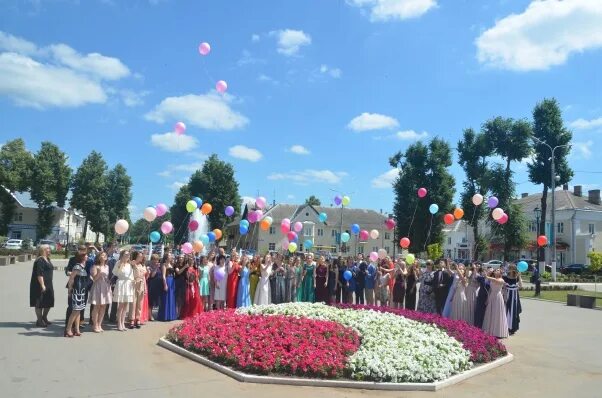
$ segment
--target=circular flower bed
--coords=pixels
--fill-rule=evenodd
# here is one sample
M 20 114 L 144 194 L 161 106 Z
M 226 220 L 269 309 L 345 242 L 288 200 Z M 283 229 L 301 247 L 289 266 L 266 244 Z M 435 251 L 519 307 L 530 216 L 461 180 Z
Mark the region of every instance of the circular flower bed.
M 359 344 L 359 335 L 353 330 L 336 322 L 281 316 L 244 315 L 229 311 L 215 311 L 202 313 L 195 317 L 187 320 L 170 330 L 167 339 L 184 348 L 202 355 L 214 361 L 249 373 L 264 374 L 274 373 L 310 377 L 341 377 L 348 364 L 348 357 L 357 351 Z

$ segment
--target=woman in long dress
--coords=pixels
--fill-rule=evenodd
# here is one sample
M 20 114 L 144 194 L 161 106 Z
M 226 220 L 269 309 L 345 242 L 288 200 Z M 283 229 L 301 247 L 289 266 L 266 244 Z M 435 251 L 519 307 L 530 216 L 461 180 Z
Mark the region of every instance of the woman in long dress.
M 255 293 L 260 277 L 260 268 L 261 260 L 257 254 L 250 262 L 250 278 L 249 276 L 250 284 L 250 296 L 254 304 Z
M 177 258 L 174 267 L 175 290 L 176 296 L 176 310 L 179 315 L 184 302 L 186 290 L 186 270 L 188 266 L 185 263 L 183 254 L 180 254 Z
M 92 313 L 92 323 L 93 331 L 97 333 L 103 332 L 102 323 L 105 313 L 106 307 L 112 303 L 112 297 L 109 276 L 109 267 L 106 262 L 107 260 L 107 256 L 105 252 L 102 252 L 96 256 L 95 263 L 90 271 L 93 282 L 91 290 L 89 295 L 90 301 L 94 306 Z
M 454 297 L 456 288 L 457 288 L 458 279 L 452 277 L 455 275 L 453 273 L 456 269 L 456 264 L 452 262 L 450 268 L 445 268 L 443 272 L 447 272 L 453 279 L 448 293 L 446 299 L 442 312 L 442 317 L 450 318 L 451 314 L 452 305 L 451 305 L 453 297 Z
M 467 268 L 465 271 L 467 280 L 466 293 L 466 300 L 465 313 L 464 318 L 468 324 L 474 325 L 475 310 L 476 306 L 477 296 L 479 288 L 479 283 L 476 278 L 478 274 L 476 265 L 474 263 L 471 267 L 470 272 Z
M 505 303 L 502 293 L 502 289 L 505 283 L 502 277 L 500 269 L 496 269 L 493 273 L 493 277 L 487 277 L 490 283 L 490 290 L 483 323 L 483 330 L 492 336 L 499 338 L 507 338 L 509 334 Z
M 382 307 L 387 307 L 389 304 L 389 298 L 390 284 L 389 282 L 391 278 L 391 273 L 387 272 L 379 271 L 378 274 L 378 285 L 380 305 Z
M 302 287 L 302 301 L 305 302 L 310 302 L 310 303 L 315 301 L 314 278 L 314 274 L 316 266 L 315 262 L 313 260 L 313 254 L 310 253 L 306 261 L 303 266 Z
M 118 262 L 113 269 L 113 275 L 118 278 L 113 291 L 113 301 L 118 303 L 116 318 L 117 322 L 117 327 L 119 331 L 127 331 L 125 324 L 125 319 L 127 307 L 134 301 L 134 289 L 133 285 L 134 277 L 133 270 L 128 260 L 129 255 L 129 251 L 123 249 L 120 253 Z
M 315 272 L 315 280 L 314 284 L 315 292 L 315 301 L 318 302 L 329 303 L 329 292 L 328 287 L 329 271 L 323 256 L 319 256 Z
M 302 286 L 303 278 L 303 269 L 301 261 L 301 258 L 297 256 L 294 261 L 295 267 L 294 265 L 295 271 L 296 289 L 296 297 L 295 302 L 302 302 L 303 296 L 303 290 Z
M 393 287 L 393 296 L 392 300 L 393 304 L 393 308 L 403 308 L 404 301 L 406 288 L 406 281 L 407 271 L 405 262 L 401 261 L 397 261 L 394 273 L 394 277 L 395 281 Z
M 147 284 L 148 288 L 146 294 L 148 303 L 145 307 L 148 315 L 145 317 L 143 312 L 142 321 L 148 320 L 153 320 L 152 312 L 154 308 L 158 307 L 163 293 L 163 279 L 161 262 L 158 254 L 152 254 L 149 267 L 148 283 Z M 167 253 L 163 256 L 171 256 L 171 253 Z
M 269 279 L 272 269 L 273 264 L 270 253 L 265 255 L 264 259 L 264 263 L 260 265 L 260 271 L 261 275 L 255 292 L 254 305 L 265 305 L 270 304 L 271 300 L 270 283 Z
M 285 275 L 286 271 L 283 265 L 283 257 L 279 254 L 275 254 L 274 264 L 272 270 L 272 275 L 274 278 L 272 279 L 273 285 L 271 285 L 272 304 L 278 304 L 286 302 L 285 300 L 286 292 L 286 280 Z
M 333 305 L 336 301 L 336 293 L 338 281 L 338 270 L 337 261 L 336 259 L 332 261 L 327 259 L 326 263 L 328 270 L 328 278 L 327 282 L 328 286 L 328 299 L 327 303 Z
M 180 315 L 180 319 L 186 319 L 194 316 L 202 312 L 203 309 L 199 291 L 199 274 L 196 266 L 194 257 L 190 256 L 185 259 L 185 261 L 188 266 L 186 272 L 186 290 L 184 303 Z
M 250 289 L 250 278 L 249 280 L 250 273 L 248 265 L 249 263 L 249 258 L 246 256 L 244 254 L 240 262 L 239 280 L 239 284 L 237 290 L 237 298 L 236 307 L 247 307 L 251 306 Z
M 405 309 L 416 310 L 416 290 L 417 281 L 419 277 L 419 268 L 416 263 L 409 266 L 406 278 L 405 303 Z
M 37 319 L 36 326 L 45 327 L 51 324 L 47 318 L 49 311 L 54 305 L 53 274 L 53 266 L 50 260 L 50 245 L 41 245 L 38 250 L 38 256 L 33 265 L 32 273 L 30 283 L 30 307 L 34 307 Z
M 463 317 L 467 315 L 466 308 L 466 287 L 468 282 L 465 276 L 465 268 L 463 264 L 459 264 L 457 269 L 454 273 L 454 278 L 456 281 L 456 287 L 451 303 L 450 319 L 457 320 L 463 320 L 467 322 L 469 321 Z M 472 316 L 471 319 L 472 322 Z
M 217 310 L 224 309 L 224 306 L 227 295 L 227 278 L 226 257 L 220 254 L 216 260 L 216 264 L 213 269 L 213 275 L 214 297 L 214 302 Z
M 417 310 L 424 313 L 437 313 L 433 289 L 433 264 L 431 260 L 428 260 L 426 264 L 426 271 L 421 274 L 419 278 L 420 285 L 418 303 Z
M 236 308 L 237 297 L 237 293 L 239 278 L 239 274 L 241 266 L 238 261 L 238 255 L 235 249 L 232 249 L 230 256 L 230 261 L 228 262 L 227 271 L 228 275 L 227 282 L 227 289 L 226 308 Z
M 519 295 L 519 288 L 522 287 L 522 281 L 521 276 L 517 269 L 516 265 L 510 264 L 507 276 L 504 276 L 506 295 L 506 313 L 508 324 L 509 334 L 512 335 L 519 330 L 520 314 L 522 312 L 522 308 Z
M 479 286 L 476 299 L 474 313 L 474 326 L 482 329 L 485 315 L 486 308 L 489 296 L 490 284 L 486 277 L 485 270 L 481 267 L 477 267 L 477 274 L 475 278 Z
M 158 321 L 171 321 L 177 319 L 175 283 L 174 275 L 175 271 L 172 263 L 174 258 L 169 253 L 164 256 L 161 266 L 161 270 L 163 283 L 163 290 L 159 306 L 158 315 Z
M 204 307 L 204 311 L 208 311 L 210 310 L 209 306 L 210 302 L 209 298 L 210 296 L 210 275 L 211 267 L 206 256 L 202 256 L 200 262 L 201 264 L 199 270 L 200 274 L 199 285 L 199 289 L 201 297 Z

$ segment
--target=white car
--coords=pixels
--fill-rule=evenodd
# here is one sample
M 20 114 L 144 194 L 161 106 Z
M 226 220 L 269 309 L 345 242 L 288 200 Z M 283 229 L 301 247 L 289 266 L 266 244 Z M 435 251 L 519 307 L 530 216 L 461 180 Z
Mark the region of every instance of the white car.
M 6 241 L 5 246 L 6 249 L 15 250 L 20 250 L 22 247 L 23 240 L 19 239 L 10 239 Z
M 491 267 L 494 269 L 500 268 L 503 264 L 503 261 L 499 260 L 490 260 L 490 261 L 483 264 L 484 265 L 487 267 Z

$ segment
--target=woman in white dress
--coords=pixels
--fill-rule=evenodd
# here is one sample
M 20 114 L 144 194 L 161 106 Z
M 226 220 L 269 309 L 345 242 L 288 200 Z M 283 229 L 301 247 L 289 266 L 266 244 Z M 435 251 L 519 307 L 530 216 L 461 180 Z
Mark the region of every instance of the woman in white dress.
M 270 282 L 269 278 L 272 271 L 272 266 L 273 264 L 270 253 L 265 255 L 263 264 L 261 264 L 260 269 L 261 275 L 255 292 L 254 303 L 256 305 L 266 305 L 271 303 L 271 299 Z
M 119 262 L 114 267 L 113 273 L 118 279 L 115 285 L 113 293 L 113 301 L 118 303 L 117 312 L 117 326 L 119 331 L 127 331 L 125 324 L 126 309 L 134 299 L 134 291 L 133 287 L 134 273 L 129 261 L 129 251 L 125 250 L 121 250 L 119 258 Z
M 472 319 L 474 318 L 467 319 L 467 304 L 466 289 L 468 282 L 465 273 L 465 265 L 459 264 L 457 269 L 454 274 L 456 288 L 451 303 L 450 319 L 457 320 L 463 320 L 472 325 Z
M 227 279 L 226 258 L 223 254 L 218 255 L 216 260 L 216 264 L 213 268 L 214 282 L 213 284 L 215 289 L 214 292 L 214 301 L 217 309 L 223 309 L 226 298 L 227 292 Z M 216 275 L 220 275 L 219 277 Z

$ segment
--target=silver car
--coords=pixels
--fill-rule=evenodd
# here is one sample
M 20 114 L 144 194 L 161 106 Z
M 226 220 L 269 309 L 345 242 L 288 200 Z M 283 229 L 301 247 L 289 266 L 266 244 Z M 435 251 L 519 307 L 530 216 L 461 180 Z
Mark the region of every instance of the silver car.
M 6 241 L 5 246 L 6 249 L 14 250 L 18 250 L 22 249 L 23 240 L 19 239 L 10 239 Z

